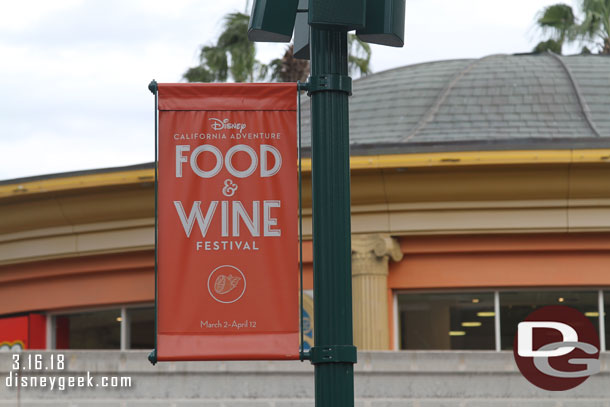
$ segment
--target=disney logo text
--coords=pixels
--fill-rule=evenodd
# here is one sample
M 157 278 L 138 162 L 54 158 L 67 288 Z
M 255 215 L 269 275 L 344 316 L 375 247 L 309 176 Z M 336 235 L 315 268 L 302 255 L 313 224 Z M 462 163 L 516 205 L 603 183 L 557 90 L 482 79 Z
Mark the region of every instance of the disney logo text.
M 228 118 L 223 120 L 222 120 L 215 118 L 210 118 L 209 120 L 213 122 L 211 126 L 214 130 L 233 129 L 238 130 L 239 132 L 243 131 L 246 127 L 246 123 L 230 123 Z

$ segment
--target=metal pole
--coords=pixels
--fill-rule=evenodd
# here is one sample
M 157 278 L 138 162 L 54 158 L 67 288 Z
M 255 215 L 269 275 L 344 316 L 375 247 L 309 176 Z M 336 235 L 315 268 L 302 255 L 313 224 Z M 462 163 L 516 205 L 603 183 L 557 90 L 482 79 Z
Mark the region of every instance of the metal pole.
M 312 195 L 313 229 L 315 344 L 311 351 L 311 361 L 315 366 L 315 407 L 354 407 L 354 388 L 353 365 L 356 361 L 356 350 L 353 345 L 352 314 L 350 198 L 348 97 L 351 89 L 351 80 L 347 75 L 347 32 L 323 29 L 312 26 L 310 46 L 311 58 L 311 76 L 309 86 L 311 99 L 312 157 Z

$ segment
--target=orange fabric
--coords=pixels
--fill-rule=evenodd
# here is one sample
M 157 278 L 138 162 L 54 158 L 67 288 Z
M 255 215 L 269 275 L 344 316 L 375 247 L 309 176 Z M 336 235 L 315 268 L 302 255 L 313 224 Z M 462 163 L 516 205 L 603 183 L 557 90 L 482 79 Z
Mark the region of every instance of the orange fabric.
M 261 83 L 251 84 L 194 84 L 180 83 L 178 84 L 159 84 L 159 111 L 166 111 L 176 110 L 245 111 L 296 111 L 297 96 L 295 83 L 283 83 L 265 84 Z
M 185 361 L 196 360 L 266 360 L 272 358 L 278 360 L 284 359 L 288 360 L 295 359 L 294 352 L 294 339 L 292 333 L 280 333 L 276 332 L 268 333 L 263 332 L 259 333 L 243 333 L 236 335 L 219 334 L 201 335 L 167 334 L 158 334 L 158 347 L 172 350 L 171 360 Z M 199 350 L 205 349 L 205 355 Z M 168 360 L 166 354 L 162 360 Z
M 159 85 L 159 170 L 158 215 L 158 360 L 291 359 L 298 359 L 298 299 L 296 129 L 296 84 L 201 84 L 195 85 Z

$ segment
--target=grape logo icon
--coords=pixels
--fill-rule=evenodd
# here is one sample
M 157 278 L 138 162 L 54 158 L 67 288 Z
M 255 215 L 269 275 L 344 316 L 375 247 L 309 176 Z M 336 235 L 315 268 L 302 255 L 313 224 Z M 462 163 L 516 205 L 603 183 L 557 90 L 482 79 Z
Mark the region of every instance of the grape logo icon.
M 237 287 L 241 278 L 234 276 L 230 274 L 228 275 L 221 274 L 217 276 L 214 285 L 214 291 L 218 294 L 222 295 L 228 293 Z
M 244 273 L 236 267 L 231 265 L 222 265 L 213 270 L 209 275 L 207 283 L 208 292 L 215 301 L 225 304 L 233 303 L 239 300 L 244 295 L 246 288 L 246 279 Z

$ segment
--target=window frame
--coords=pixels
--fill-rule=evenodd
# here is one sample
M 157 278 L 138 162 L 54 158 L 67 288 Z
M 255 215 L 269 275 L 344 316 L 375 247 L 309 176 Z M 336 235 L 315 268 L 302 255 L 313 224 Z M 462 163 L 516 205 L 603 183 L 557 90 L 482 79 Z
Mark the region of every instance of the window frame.
M 56 324 L 56 317 L 66 315 L 112 310 L 119 309 L 121 317 L 120 326 L 120 348 L 116 350 L 124 351 L 131 350 L 130 345 L 131 329 L 129 321 L 129 309 L 154 308 L 155 302 L 140 303 L 113 305 L 98 307 L 70 308 L 70 309 L 55 310 L 46 312 L 47 323 L 46 332 L 46 350 L 56 350 L 56 332 L 55 328 Z
M 454 289 L 413 290 L 397 289 L 392 290 L 393 346 L 393 351 L 404 351 L 404 349 L 400 349 L 401 335 L 398 299 L 398 295 L 411 294 L 445 294 L 468 293 L 484 293 L 488 294 L 493 293 L 494 303 L 494 320 L 495 352 L 501 352 L 501 313 L 500 294 L 503 292 L 510 292 L 521 291 L 525 292 L 540 291 L 552 292 L 555 291 L 568 291 L 572 290 L 597 292 L 597 297 L 598 301 L 597 306 L 599 315 L 598 318 L 598 334 L 600 341 L 600 352 L 607 352 L 605 329 L 605 310 L 604 291 L 608 291 L 610 296 L 610 287 L 544 287 L 540 288 L 532 287 L 513 287 L 507 288 L 505 287 L 500 289 L 496 288 Z M 447 351 L 460 351 L 458 350 L 444 350 Z

